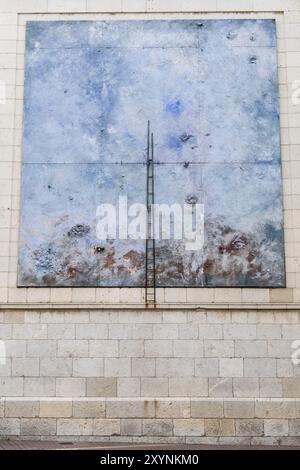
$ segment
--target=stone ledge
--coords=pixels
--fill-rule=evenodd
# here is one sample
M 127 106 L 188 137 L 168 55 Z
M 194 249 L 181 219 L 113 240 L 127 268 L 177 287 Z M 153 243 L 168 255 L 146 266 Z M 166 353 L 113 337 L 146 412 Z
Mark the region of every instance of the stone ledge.
M 236 418 L 291 419 L 296 418 L 300 420 L 300 398 L 244 398 L 234 397 L 222 398 L 200 397 L 125 397 L 19 397 L 10 396 L 0 398 L 0 417 L 50 417 L 44 413 L 51 412 L 51 417 L 61 418 L 64 406 L 68 415 L 79 417 L 76 410 L 80 409 L 81 417 L 94 418 L 91 414 L 95 412 L 98 418 L 101 409 L 101 417 L 112 418 L 185 418 Z M 92 416 L 84 416 L 85 412 Z M 22 414 L 23 409 L 26 414 Z M 50 409 L 53 404 L 53 410 Z
M 231 303 L 224 303 L 212 302 L 208 304 L 200 304 L 184 302 L 172 304 L 173 303 L 158 303 L 155 308 L 145 308 L 145 303 L 101 303 L 97 302 L 91 303 L 52 303 L 44 302 L 28 303 L 24 302 L 22 303 L 0 303 L 0 311 L 7 310 L 92 310 L 113 310 L 117 309 L 128 310 L 143 310 L 147 311 L 172 310 L 194 310 L 198 311 L 215 310 L 237 310 L 241 311 L 254 310 L 300 310 L 300 303 Z

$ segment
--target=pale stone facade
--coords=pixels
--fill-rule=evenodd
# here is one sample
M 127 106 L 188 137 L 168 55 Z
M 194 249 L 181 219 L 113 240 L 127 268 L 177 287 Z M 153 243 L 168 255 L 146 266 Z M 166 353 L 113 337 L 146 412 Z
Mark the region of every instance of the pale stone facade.
M 144 442 L 192 442 L 240 444 L 300 444 L 300 367 L 297 363 L 300 335 L 300 100 L 296 81 L 300 79 L 300 0 L 0 0 L 0 209 L 0 341 L 5 350 L 5 360 L 0 356 L 0 436 L 43 439 L 83 439 Z M 142 289 L 74 288 L 16 288 L 16 282 L 23 100 L 25 23 L 30 19 L 96 19 L 111 18 L 116 18 L 275 18 L 277 23 L 281 137 L 284 198 L 284 210 L 287 289 L 158 289 L 158 309 L 144 310 Z

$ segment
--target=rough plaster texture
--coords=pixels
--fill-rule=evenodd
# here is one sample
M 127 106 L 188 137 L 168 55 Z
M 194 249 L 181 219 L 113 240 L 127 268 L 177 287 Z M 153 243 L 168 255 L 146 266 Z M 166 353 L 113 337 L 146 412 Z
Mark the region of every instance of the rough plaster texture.
M 298 0 L 282 1 L 197 1 L 86 1 L 0 0 L 0 78 L 1 82 L 0 127 L 0 200 L 1 206 L 0 257 L 0 337 L 6 349 L 6 363 L 1 365 L 0 395 L 1 432 L 3 436 L 76 439 L 181 442 L 299 444 L 299 428 L 300 366 L 291 361 L 294 341 L 300 339 L 299 323 L 300 295 L 300 197 L 300 131 L 300 108 L 295 81 L 300 79 L 300 9 Z M 143 289 L 58 288 L 17 288 L 17 256 L 23 99 L 25 24 L 27 20 L 44 19 L 90 19 L 111 18 L 110 12 L 121 18 L 233 18 L 275 18 L 277 23 L 278 65 L 284 207 L 284 221 L 287 289 L 158 289 L 159 308 L 155 311 L 143 310 Z

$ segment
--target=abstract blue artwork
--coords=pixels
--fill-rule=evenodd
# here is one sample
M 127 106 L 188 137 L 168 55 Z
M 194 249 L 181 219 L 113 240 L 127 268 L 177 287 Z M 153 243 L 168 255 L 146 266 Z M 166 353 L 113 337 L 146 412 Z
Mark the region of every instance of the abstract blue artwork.
M 117 205 L 120 196 L 127 196 L 129 205 L 146 203 L 146 148 L 148 119 L 154 134 L 155 202 L 168 204 L 198 202 L 204 206 L 204 245 L 200 250 L 187 251 L 183 240 L 156 240 L 156 286 L 227 287 L 283 287 L 285 283 L 281 168 L 275 22 L 270 20 L 181 20 L 115 21 L 32 21 L 27 23 L 21 204 L 18 286 L 145 286 L 145 240 L 132 238 L 100 240 L 97 234 L 97 207 L 103 203 Z

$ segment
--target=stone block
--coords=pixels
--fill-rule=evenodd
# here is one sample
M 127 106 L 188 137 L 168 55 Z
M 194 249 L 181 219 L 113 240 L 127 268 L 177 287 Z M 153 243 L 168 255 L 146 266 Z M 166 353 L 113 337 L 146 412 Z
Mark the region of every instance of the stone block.
M 189 377 L 194 375 L 194 360 L 191 358 L 157 358 L 156 361 L 156 373 L 157 377 Z
M 300 396 L 300 375 L 299 377 L 295 377 L 285 378 L 282 379 L 283 393 L 283 397 L 288 398 L 299 398 Z
M 300 438 L 300 419 L 293 419 L 289 421 L 289 434 L 292 436 L 299 436 Z M 295 445 L 299 445 L 300 441 L 299 439 L 299 442 Z
M 205 340 L 204 343 L 204 353 L 205 357 L 218 357 L 216 358 L 225 357 L 233 357 L 234 355 L 234 341 L 230 340 Z
M 201 340 L 174 340 L 173 343 L 174 356 L 177 357 L 203 357 L 203 341 Z
M 189 419 L 174 419 L 173 424 L 174 422 L 174 435 L 177 436 L 202 436 L 204 433 L 204 419 L 191 418 Z
M 171 436 L 173 432 L 173 420 L 171 419 L 144 419 L 143 422 L 143 435 L 146 436 L 161 436 L 165 437 L 167 436 Z
M 75 337 L 75 325 L 69 324 L 59 323 L 57 324 L 48 324 L 48 339 L 60 340 L 67 339 L 74 339 Z
M 26 417 L 39 417 L 39 401 L 34 399 L 31 400 L 23 398 L 17 399 L 12 399 L 6 398 L 5 403 L 5 417 L 9 417 L 13 418 L 14 417 L 19 418 Z
M 113 324 L 109 325 L 109 338 L 112 339 L 132 339 L 133 331 L 133 325 L 131 324 Z
M 225 417 L 230 418 L 252 418 L 255 416 L 254 411 L 254 401 L 252 400 L 247 400 L 240 399 L 236 400 L 225 400 L 224 405 L 224 411 Z
M 55 395 L 55 377 L 24 377 L 24 396 L 39 397 L 46 396 L 50 397 Z
M 87 392 L 87 397 L 113 397 L 117 395 L 117 379 L 114 377 L 99 377 L 95 378 L 86 378 Z
M 75 334 L 77 339 L 87 339 L 89 340 L 104 339 L 108 338 L 108 326 L 104 324 L 79 324 L 77 325 L 76 326 L 76 332 Z
M 12 397 L 17 396 L 22 396 L 23 394 L 23 378 L 21 377 L 0 377 L 0 395 L 1 397 L 10 396 Z
M 86 0 L 48 0 L 47 5 L 48 12 L 55 12 L 53 13 L 61 12 L 65 12 L 63 13 L 70 12 L 72 13 L 77 12 L 85 12 L 86 10 Z
M 58 418 L 57 421 L 57 436 L 91 436 L 93 433 L 93 419 L 75 418 Z
M 198 337 L 198 327 L 193 324 L 180 324 L 179 327 L 179 338 L 182 339 L 197 339 Z
M 244 324 L 226 324 L 223 326 L 224 332 L 224 339 L 227 340 L 232 339 L 239 340 L 243 339 L 244 340 L 255 340 L 256 338 L 256 325 Z
M 300 339 L 300 325 L 282 325 L 282 335 L 283 339 L 291 339 L 291 340 L 295 339 Z
M 288 288 L 279 288 L 275 289 L 270 289 L 270 302 L 273 303 L 288 303 L 293 302 L 293 290 Z
M 132 326 L 132 338 L 135 339 L 152 339 L 153 337 L 153 326 L 152 324 L 146 325 L 148 324 L 141 325 L 137 324 Z
M 45 324 L 40 324 L 36 323 L 38 324 L 14 324 L 13 326 L 12 337 L 14 339 L 26 340 L 26 339 L 30 340 L 37 339 L 47 339 L 47 325 Z M 4 325 L 7 326 L 9 325 Z
M 266 357 L 267 355 L 267 341 L 263 340 L 236 340 L 235 343 L 235 356 L 238 357 L 244 357 L 242 358 L 249 357 L 257 358 L 260 357 Z
M 141 393 L 140 392 L 141 387 L 140 384 L 140 378 L 134 377 L 126 377 L 122 378 L 118 378 L 117 381 L 117 396 L 120 397 L 139 397 Z
M 86 340 L 59 340 L 57 343 L 57 356 L 60 357 L 65 357 L 69 358 L 72 357 L 88 357 L 88 341 Z
M 263 420 L 259 419 L 237 419 L 236 422 L 236 435 L 239 436 L 262 436 L 264 431 L 263 426 Z
M 221 419 L 209 418 L 211 419 L 206 419 L 204 420 L 205 426 L 205 435 L 208 436 L 234 436 L 235 434 L 235 424 L 234 419 Z
M 253 397 L 259 397 L 259 379 L 257 378 L 250 378 L 246 377 L 248 378 L 234 378 L 233 381 L 233 393 L 234 397 L 248 398 Z
M 208 396 L 208 379 L 200 377 L 169 377 L 169 396 L 187 397 Z
M 64 378 L 58 377 L 56 380 L 56 395 L 62 397 L 78 397 L 86 395 L 86 378 L 80 378 L 70 377 Z
M 170 340 L 146 340 L 145 343 L 145 356 L 148 357 L 169 357 L 173 355 L 173 348 L 172 341 Z
M 156 415 L 157 418 L 189 418 L 191 414 L 190 400 L 181 399 L 158 399 L 155 401 Z
M 296 416 L 296 406 L 294 400 L 266 399 L 265 400 L 261 399 L 255 401 L 255 416 L 259 418 L 269 418 L 267 419 L 276 418 L 284 418 L 282 419 L 295 418 Z
M 272 358 L 244 358 L 244 377 L 276 377 L 276 359 Z
M 267 419 L 265 420 L 264 421 L 264 432 L 265 436 L 288 436 L 289 434 L 289 427 L 288 420 L 286 419 Z
M 177 311 L 168 310 L 170 311 L 164 311 L 162 316 L 163 320 L 163 323 L 173 324 L 177 324 L 186 323 L 187 321 L 187 314 L 185 311 L 181 311 L 175 310 Z
M 106 406 L 106 416 L 110 418 L 124 418 L 155 417 L 155 404 L 154 400 L 138 399 L 134 400 L 118 399 L 107 399 Z
M 93 434 L 96 436 L 116 436 L 120 435 L 121 431 L 121 428 L 120 419 L 103 419 L 99 418 L 101 419 L 95 419 L 94 421 L 94 425 Z
M 119 343 L 119 353 L 120 357 L 143 357 L 144 355 L 144 341 L 142 340 L 120 340 Z
M 12 361 L 12 376 L 39 376 L 39 359 L 37 358 L 13 358 Z
M 219 399 L 203 400 L 197 400 L 191 399 L 191 417 L 208 418 L 220 418 L 224 416 L 224 412 L 223 401 L 222 399 L 218 400 Z
M 54 340 L 33 340 L 27 342 L 27 356 L 30 357 L 37 357 L 41 358 L 50 357 L 55 357 L 56 355 L 56 341 Z
M 282 359 L 283 358 L 291 358 L 291 357 L 293 350 L 291 346 L 292 342 L 291 340 L 269 340 L 268 343 L 268 356 Z
M 121 422 L 121 435 L 128 436 L 141 436 L 142 432 L 142 420 L 140 419 L 122 419 Z
M 281 379 L 275 378 L 261 378 L 259 379 L 260 383 L 260 397 L 264 397 L 268 398 L 275 397 L 282 397 L 283 394 L 282 389 L 282 383 Z
M 199 338 L 204 340 L 213 339 L 222 339 L 223 337 L 223 325 L 217 324 L 199 324 L 198 327 L 198 334 Z
M 70 376 L 72 373 L 72 358 L 49 358 L 45 357 L 40 360 L 40 375 L 42 376 L 49 377 L 53 376 L 57 377 L 61 377 Z
M 200 377 L 218 377 L 219 375 L 219 362 L 217 358 L 196 358 L 195 361 L 195 376 Z
M 73 377 L 98 377 L 103 375 L 104 370 L 103 359 L 101 358 L 73 358 Z
M 209 378 L 209 396 L 212 397 L 230 397 L 233 395 L 232 384 L 232 378 Z
M 119 348 L 118 341 L 116 340 L 93 340 L 89 341 L 89 356 L 92 357 L 101 357 L 99 358 L 108 357 L 112 358 L 114 357 L 118 357 L 119 355 Z
M 260 339 L 281 339 L 281 325 L 277 324 L 258 324 L 257 327 L 257 338 Z
M 153 338 L 156 339 L 169 339 L 169 340 L 173 339 L 177 339 L 179 335 L 178 329 L 178 325 L 176 324 L 160 324 L 156 325 L 153 325 Z
M 168 380 L 169 379 L 165 378 L 146 377 L 141 379 L 141 396 L 152 397 L 156 398 L 157 397 L 168 396 Z
M 242 377 L 243 375 L 243 359 L 241 358 L 221 358 L 219 362 L 220 372 L 220 377 Z
M 20 420 L 17 418 L 1 418 L 0 423 L 0 436 L 2 436 L 5 438 L 8 436 L 19 436 L 20 434 Z
M 71 310 L 65 312 L 65 322 L 69 324 L 88 324 L 86 323 L 92 324 L 92 316 L 90 319 L 90 313 L 89 311 L 79 310 Z M 77 325 L 75 325 L 75 330 L 77 329 Z
M 72 400 L 62 399 L 56 397 L 52 399 L 46 398 L 48 399 L 40 399 L 40 418 L 51 418 L 72 417 Z
M 76 418 L 100 418 L 105 417 L 105 401 L 103 400 L 89 398 L 87 399 L 73 399 L 73 416 Z
M 54 436 L 56 433 L 56 420 L 51 418 L 22 418 L 20 428 L 20 436 Z

